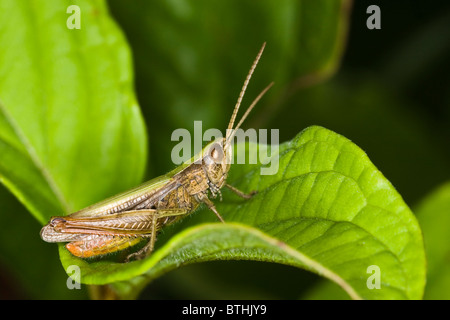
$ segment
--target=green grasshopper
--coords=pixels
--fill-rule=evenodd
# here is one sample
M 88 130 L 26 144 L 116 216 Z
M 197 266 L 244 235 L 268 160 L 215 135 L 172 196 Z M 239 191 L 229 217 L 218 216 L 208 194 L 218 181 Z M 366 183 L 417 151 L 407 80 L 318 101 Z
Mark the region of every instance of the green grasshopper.
M 205 146 L 201 152 L 193 158 L 167 174 L 151 180 L 131 190 L 122 193 L 90 206 L 67 216 L 52 217 L 47 225 L 43 227 L 40 233 L 42 239 L 47 242 L 68 242 L 65 246 L 69 252 L 78 257 L 85 258 L 96 257 L 126 249 L 146 239 L 147 243 L 143 248 L 127 257 L 126 261 L 133 259 L 141 259 L 153 251 L 157 233 L 164 226 L 169 225 L 194 212 L 202 202 L 215 213 L 220 221 L 225 222 L 209 197 L 216 198 L 220 193 L 221 188 L 225 186 L 241 197 L 248 199 L 255 193 L 246 194 L 226 183 L 232 157 L 232 143 L 235 134 L 252 109 L 273 84 L 269 84 L 254 100 L 233 130 L 234 123 L 247 86 L 265 47 L 264 43 L 252 65 L 240 93 L 229 123 L 225 138 L 216 139 Z

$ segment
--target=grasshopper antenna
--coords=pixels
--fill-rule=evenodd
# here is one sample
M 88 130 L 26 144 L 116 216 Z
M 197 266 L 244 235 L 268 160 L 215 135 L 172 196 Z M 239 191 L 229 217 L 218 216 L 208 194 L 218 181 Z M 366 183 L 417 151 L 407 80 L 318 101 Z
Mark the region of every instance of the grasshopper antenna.
M 271 82 L 254 100 L 250 106 L 248 108 L 237 125 L 227 139 L 227 142 L 231 141 L 231 140 L 236 132 L 242 124 L 254 107 L 269 89 L 273 86 L 274 82 Z
M 266 42 L 264 42 L 257 56 L 254 61 L 252 66 L 245 80 L 237 101 L 226 132 L 226 140 L 227 142 L 235 131 L 231 131 L 233 128 L 236 117 L 240 106 L 244 95 L 250 80 L 255 69 L 265 48 Z

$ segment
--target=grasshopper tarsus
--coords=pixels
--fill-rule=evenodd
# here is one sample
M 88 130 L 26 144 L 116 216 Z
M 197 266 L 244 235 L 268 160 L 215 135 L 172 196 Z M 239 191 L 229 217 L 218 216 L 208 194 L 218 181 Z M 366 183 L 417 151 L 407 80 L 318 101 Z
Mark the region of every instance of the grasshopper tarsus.
M 148 255 L 152 252 L 154 248 L 154 244 L 156 240 L 156 236 L 154 239 L 149 239 L 148 243 L 142 248 L 136 252 L 129 254 L 126 258 L 124 262 L 128 263 L 134 260 L 138 260 L 142 259 Z

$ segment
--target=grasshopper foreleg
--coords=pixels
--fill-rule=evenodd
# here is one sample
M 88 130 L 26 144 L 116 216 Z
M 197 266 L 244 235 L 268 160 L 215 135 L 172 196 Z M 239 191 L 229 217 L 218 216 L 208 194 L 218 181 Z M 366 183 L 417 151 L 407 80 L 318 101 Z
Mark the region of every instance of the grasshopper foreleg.
M 217 210 L 213 202 L 205 195 L 204 197 L 200 198 L 200 201 L 206 204 L 211 211 L 213 211 L 220 221 L 223 223 L 225 222 L 224 220 Z
M 201 194 L 201 196 L 197 199 L 201 202 L 205 203 L 210 210 L 213 211 L 220 221 L 223 223 L 225 222 L 224 220 L 217 210 L 213 202 L 208 198 L 206 194 Z M 247 194 L 232 186 L 228 184 L 224 185 L 239 196 L 245 199 L 250 199 L 252 196 L 258 192 L 254 191 L 249 194 Z
M 253 191 L 248 194 L 245 193 L 236 188 L 231 185 L 227 183 L 224 185 L 236 194 L 241 197 L 245 199 L 249 199 L 253 197 L 257 192 L 258 191 Z

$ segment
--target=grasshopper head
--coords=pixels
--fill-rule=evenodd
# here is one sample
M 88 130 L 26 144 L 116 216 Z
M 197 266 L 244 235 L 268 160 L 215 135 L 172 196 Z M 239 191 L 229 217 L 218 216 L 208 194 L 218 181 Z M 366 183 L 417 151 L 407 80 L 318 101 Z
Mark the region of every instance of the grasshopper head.
M 213 193 L 217 192 L 225 183 L 227 178 L 233 156 L 233 139 L 237 131 L 247 117 L 250 112 L 256 104 L 273 84 L 273 82 L 268 85 L 255 99 L 248 108 L 236 126 L 234 127 L 235 120 L 241 103 L 251 77 L 258 63 L 266 44 L 264 43 L 255 59 L 242 88 L 237 101 L 226 132 L 226 137 L 216 139 L 208 144 L 203 150 L 203 155 L 202 162 L 210 182 L 210 188 Z
M 213 185 L 219 189 L 224 185 L 230 168 L 232 156 L 232 152 L 231 145 L 227 143 L 225 138 L 218 138 L 207 145 L 203 150 L 203 165 L 209 180 Z

